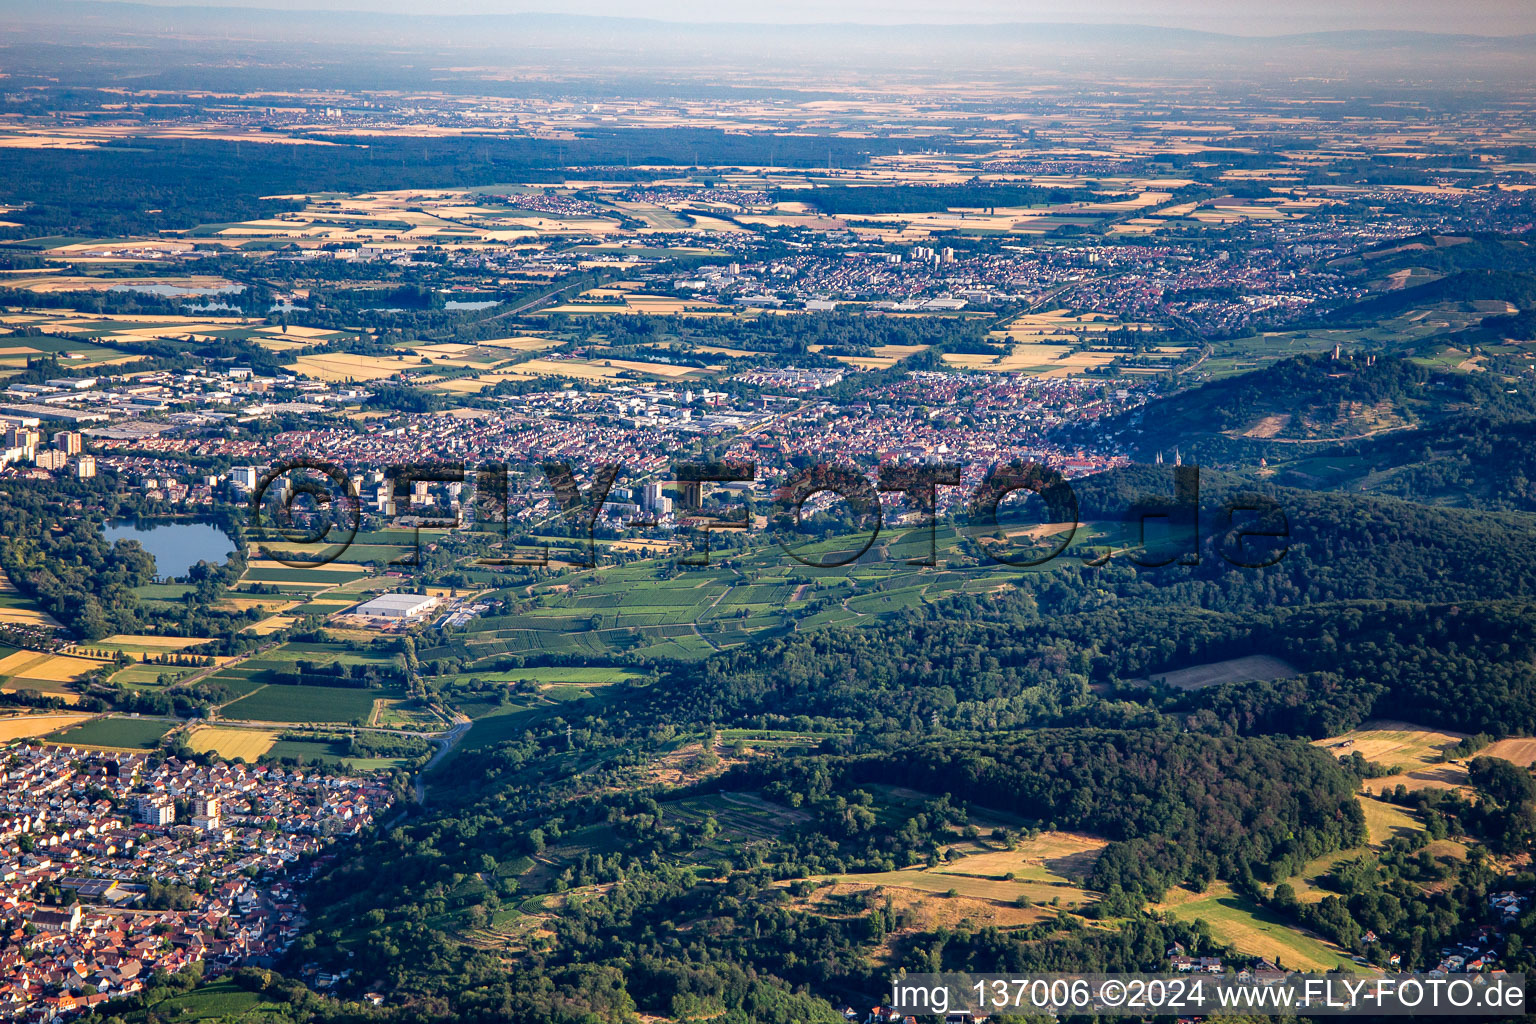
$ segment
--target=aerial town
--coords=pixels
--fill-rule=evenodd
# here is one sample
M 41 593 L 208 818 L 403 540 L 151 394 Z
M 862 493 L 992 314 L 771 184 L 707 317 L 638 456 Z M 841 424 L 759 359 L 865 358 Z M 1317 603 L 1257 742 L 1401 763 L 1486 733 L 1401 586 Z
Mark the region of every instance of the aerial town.
M 0 1021 L 240 1024 L 875 1024 L 1004 1020 L 983 981 L 1139 976 L 1281 987 L 1312 977 L 1372 987 L 1463 981 L 1491 1020 L 1536 964 L 1536 392 L 1536 21 L 1473 3 L 1448 29 L 1409 32 L 1376 0 L 1312 16 L 1195 0 L 1216 21 L 1263 15 L 1269 31 L 1228 30 L 1162 10 L 1120 24 L 715 23 L 489 12 L 174 7 L 61 1 L 13 10 L 0 60 Z M 893 998 L 892 979 L 967 978 L 936 1015 Z M 1127 1018 L 1206 1020 L 1200 1007 L 1162 1003 Z
M 26 745 L 9 750 L 1 773 L 5 786 L 0 811 L 0 904 L 6 938 L 0 953 L 0 1020 L 31 1021 L 72 1015 L 142 990 L 152 974 L 173 974 L 198 965 L 204 977 L 215 977 L 240 964 L 271 965 L 294 942 L 308 917 L 296 887 L 321 864 L 333 844 L 365 832 L 394 802 L 388 790 L 364 778 L 341 777 L 265 765 L 181 763 L 172 758 Z

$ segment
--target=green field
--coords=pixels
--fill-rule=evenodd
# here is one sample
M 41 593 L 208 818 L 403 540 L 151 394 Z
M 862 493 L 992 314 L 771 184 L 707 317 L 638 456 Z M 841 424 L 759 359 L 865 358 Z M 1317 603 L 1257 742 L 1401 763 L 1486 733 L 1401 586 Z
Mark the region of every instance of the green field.
M 408 767 L 405 759 L 379 758 L 362 758 L 346 756 L 345 744 L 319 738 L 311 739 L 280 739 L 261 757 L 263 761 L 279 761 L 290 760 L 302 764 L 320 763 L 331 766 L 341 765 L 360 771 L 387 770 Z
M 268 667 L 301 661 L 307 661 L 325 665 L 333 664 L 391 666 L 394 662 L 394 651 L 374 649 L 354 650 L 342 644 L 294 641 L 285 644 L 245 663 L 248 667 Z
M 215 1021 L 230 1024 L 234 1022 L 259 1022 L 278 1019 L 283 1007 L 253 992 L 241 988 L 226 977 L 200 986 L 189 992 L 175 994 L 156 1001 L 146 1009 L 128 1013 L 124 1019 L 133 1024 L 143 1024 L 151 1020 L 173 1020 L 181 1022 Z
M 552 656 L 591 659 L 637 658 L 690 661 L 752 641 L 838 625 L 881 622 L 959 592 L 983 593 L 1017 583 L 1028 571 L 978 557 L 975 548 L 946 524 L 937 531 L 940 568 L 906 564 L 928 554 L 928 537 L 921 531 L 882 534 L 855 565 L 824 567 L 799 563 L 775 544 L 764 543 L 699 569 L 677 565 L 676 556 L 555 574 L 532 587 L 533 606 L 516 614 L 485 616 L 418 654 L 430 672 L 435 659 L 452 659 L 450 678 L 532 679 L 582 684 L 586 680 L 557 678 L 562 669 L 540 669 L 537 677 L 497 659 Z M 801 557 L 815 562 L 860 548 L 864 539 L 833 537 L 796 548 Z M 1092 541 L 1092 531 L 1081 530 L 1074 543 Z M 531 595 L 519 589 L 519 601 Z
M 552 699 L 545 694 L 505 705 L 494 706 L 474 716 L 474 724 L 462 742 L 461 749 L 472 750 L 483 749 L 518 737 L 534 723 L 548 717 L 570 714 L 578 718 L 596 712 L 602 700 L 600 690 L 572 688 L 571 692 L 562 695 L 566 700 Z M 586 707 L 569 707 L 576 702 L 594 702 Z
M 172 726 L 171 722 L 152 719 L 137 719 L 122 717 L 107 717 L 89 721 L 46 737 L 49 741 L 68 745 L 136 749 L 154 749 Z
M 332 687 L 311 685 L 266 685 L 247 696 L 224 706 L 220 716 L 228 720 L 291 723 L 309 722 L 333 724 L 366 723 L 372 711 L 374 699 L 399 698 L 399 691 L 381 689 Z
M 159 583 L 153 583 L 134 588 L 134 593 L 143 601 L 179 602 L 188 593 L 194 588 L 189 584 Z
M 448 684 L 475 679 L 510 683 L 530 682 L 542 685 L 569 684 L 579 686 L 626 682 L 635 679 L 643 678 L 645 674 L 621 668 L 598 666 L 574 666 L 570 667 L 533 667 L 510 670 L 475 673 L 465 673 L 437 677 L 438 681 Z
M 160 681 L 162 675 L 169 682 L 173 682 L 199 671 L 195 668 L 138 663 L 130 665 L 115 673 L 111 678 L 112 682 L 135 688 L 155 688 L 163 685 Z

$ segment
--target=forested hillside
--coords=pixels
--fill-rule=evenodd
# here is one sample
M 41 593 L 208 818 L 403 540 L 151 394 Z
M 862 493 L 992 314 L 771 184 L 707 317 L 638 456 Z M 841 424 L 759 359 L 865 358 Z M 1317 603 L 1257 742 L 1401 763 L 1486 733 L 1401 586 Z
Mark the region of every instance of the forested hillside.
M 1432 425 L 1449 416 L 1472 413 L 1496 423 L 1536 415 L 1536 390 L 1528 383 L 1508 383 L 1489 375 L 1440 372 L 1401 356 L 1348 353 L 1337 359 L 1330 354 L 1301 356 L 1279 362 L 1261 372 L 1229 377 L 1149 403 L 1145 408 L 1100 421 L 1092 430 L 1098 435 L 1118 438 L 1146 458 L 1179 448 L 1187 461 L 1255 467 L 1262 456 L 1273 460 L 1316 451 L 1296 448 L 1298 443 L 1319 444 Z

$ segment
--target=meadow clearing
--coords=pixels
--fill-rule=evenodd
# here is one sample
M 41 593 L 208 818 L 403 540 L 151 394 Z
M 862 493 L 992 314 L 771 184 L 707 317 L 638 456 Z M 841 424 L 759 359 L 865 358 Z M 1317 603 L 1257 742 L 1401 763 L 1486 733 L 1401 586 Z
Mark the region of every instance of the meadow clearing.
M 1407 722 L 1391 720 L 1371 720 L 1349 733 L 1314 741 L 1314 745 L 1326 750 L 1332 756 L 1343 757 L 1358 753 L 1365 758 L 1395 770 L 1392 774 L 1362 781 L 1362 791 L 1368 794 L 1379 794 L 1391 791 L 1401 784 L 1409 789 L 1452 789 L 1466 785 L 1467 776 L 1464 764 L 1439 762 L 1443 753 L 1465 738 L 1465 734 L 1444 730 L 1426 729 Z
M 1183 690 L 1193 690 L 1233 682 L 1267 681 L 1292 677 L 1298 674 L 1295 668 L 1281 659 L 1266 655 L 1252 655 L 1244 657 L 1199 665 L 1166 672 L 1153 674 L 1149 677 L 1152 682 Z
M 1337 736 L 1315 741 L 1314 745 L 1322 747 L 1335 756 L 1348 756 L 1357 753 L 1369 760 L 1405 771 L 1421 769 L 1438 762 L 1444 752 L 1465 738 L 1465 734 L 1444 730 L 1425 729 L 1404 721 L 1379 719 L 1365 722 L 1360 728 Z
M 1282 918 L 1237 894 L 1225 882 L 1215 882 L 1199 894 L 1175 887 L 1155 909 L 1185 921 L 1205 920 L 1216 939 L 1247 955 L 1267 958 L 1289 970 L 1327 971 L 1339 969 L 1366 970 L 1353 965 L 1346 954 L 1318 937 L 1287 924 Z

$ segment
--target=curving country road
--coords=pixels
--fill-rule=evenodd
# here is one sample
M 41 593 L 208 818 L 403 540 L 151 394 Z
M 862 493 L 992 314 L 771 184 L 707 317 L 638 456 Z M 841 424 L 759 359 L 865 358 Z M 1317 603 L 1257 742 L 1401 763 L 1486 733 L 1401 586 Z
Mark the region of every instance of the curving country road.
M 419 805 L 425 806 L 427 795 L 425 776 L 448 756 L 473 725 L 472 720 L 456 710 L 453 714 L 455 725 L 441 738 L 439 750 L 433 756 L 417 773 L 414 784 L 415 792 L 415 802 Z

